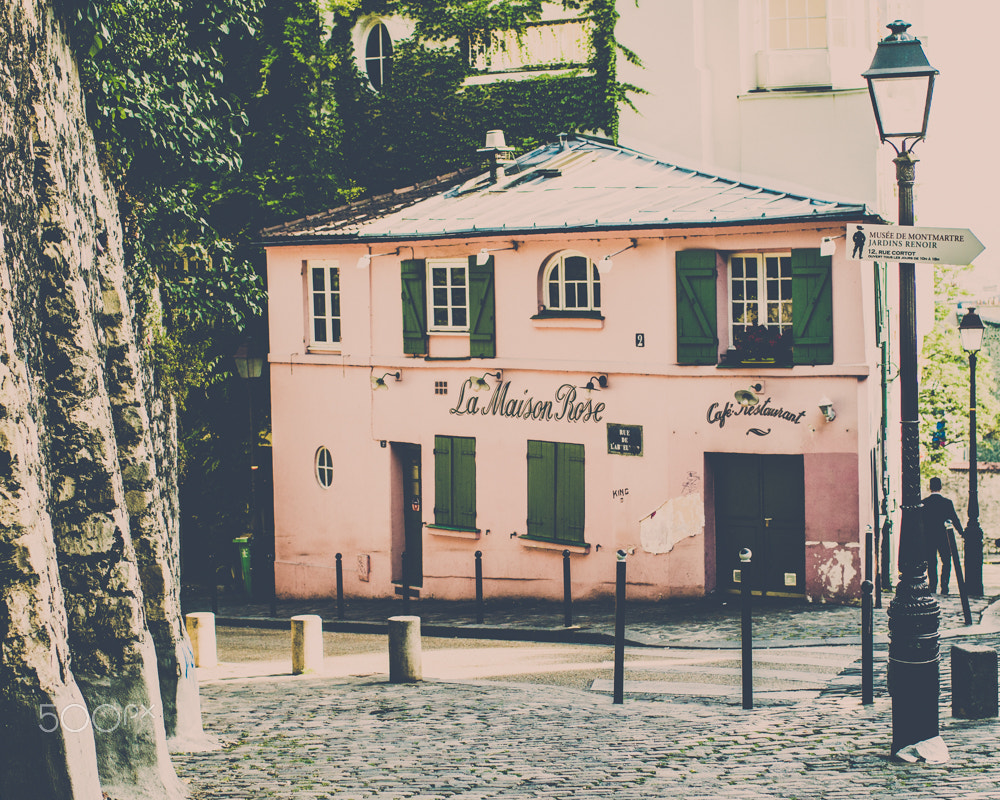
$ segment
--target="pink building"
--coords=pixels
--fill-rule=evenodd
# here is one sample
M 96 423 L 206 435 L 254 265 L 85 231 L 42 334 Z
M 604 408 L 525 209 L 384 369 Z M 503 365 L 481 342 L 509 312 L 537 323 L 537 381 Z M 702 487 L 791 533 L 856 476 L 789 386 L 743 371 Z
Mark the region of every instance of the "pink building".
M 853 224 L 876 219 L 863 206 L 812 199 L 672 166 L 631 150 L 574 135 L 520 157 L 495 176 L 458 174 L 267 230 L 277 593 L 284 598 L 334 595 L 336 553 L 342 553 L 347 596 L 392 596 L 403 579 L 426 597 L 473 598 L 475 551 L 482 552 L 485 596 L 562 597 L 563 552 L 571 555 L 574 597 L 613 594 L 616 550 L 629 551 L 629 597 L 649 600 L 738 589 L 741 547 L 753 550 L 754 588 L 820 602 L 857 598 L 863 570 L 865 528 L 874 521 L 872 466 L 881 410 L 874 265 L 849 258 Z

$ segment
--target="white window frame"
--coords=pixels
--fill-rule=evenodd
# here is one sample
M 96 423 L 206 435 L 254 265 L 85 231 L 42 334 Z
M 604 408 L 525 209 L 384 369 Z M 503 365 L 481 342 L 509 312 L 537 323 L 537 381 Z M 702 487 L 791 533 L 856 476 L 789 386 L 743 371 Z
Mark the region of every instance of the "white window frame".
M 578 251 L 562 251 L 551 258 L 544 268 L 542 278 L 542 303 L 549 312 L 591 312 L 598 313 L 602 310 L 600 302 L 595 300 L 595 287 L 600 290 L 600 275 L 594 262 Z M 565 269 L 567 260 L 573 258 L 584 258 L 587 264 L 588 271 L 586 280 L 577 280 L 567 281 Z M 587 304 L 567 307 L 566 302 L 566 294 L 567 282 L 578 286 L 585 285 L 587 293 Z M 557 287 L 559 300 L 559 305 L 555 306 L 551 305 L 551 285 L 554 282 Z M 553 272 L 557 273 L 553 281 Z
M 744 251 L 731 253 L 727 260 L 727 283 L 728 301 L 727 318 L 731 343 L 735 341 L 737 330 L 756 324 L 769 328 L 777 328 L 780 332 L 791 331 L 793 326 L 792 305 L 793 280 L 791 269 L 791 252 L 787 250 L 781 251 Z M 741 302 L 745 310 L 750 304 L 744 299 L 737 301 L 735 296 L 733 267 L 735 259 L 746 259 L 754 258 L 758 260 L 758 266 L 756 279 L 755 320 L 751 322 L 738 322 L 734 313 L 736 302 Z M 768 322 L 767 274 L 766 276 L 767 260 L 778 258 L 779 275 L 778 322 Z M 787 271 L 781 275 L 781 259 L 786 261 Z M 787 307 L 787 317 L 782 321 L 781 306 Z M 787 288 L 787 295 L 780 294 L 782 288 Z M 739 278 L 746 284 L 746 278 Z
M 469 268 L 468 257 L 454 258 L 427 259 L 426 265 L 427 297 L 427 319 L 429 332 L 443 332 L 468 333 L 470 329 L 469 288 Z M 446 285 L 434 285 L 434 270 L 445 270 Z M 436 323 L 436 309 L 447 309 L 447 323 Z M 461 269 L 464 279 L 464 284 L 452 283 L 453 270 Z M 464 290 L 464 304 L 458 301 L 453 292 Z M 438 302 L 439 298 L 435 290 L 447 292 L 444 302 Z M 456 312 L 461 310 L 465 321 L 456 323 Z
M 362 58 L 364 65 L 364 72 L 374 90 L 380 91 L 385 87 L 390 75 L 393 55 L 395 48 L 392 36 L 387 25 L 381 20 L 375 20 L 366 30 L 362 43 Z M 378 35 L 378 54 L 374 56 L 368 55 L 368 45 L 374 35 Z M 387 55 L 383 50 L 383 31 L 389 42 L 389 51 Z M 378 83 L 372 78 L 372 68 L 373 64 L 377 67 L 378 77 Z
M 342 334 L 342 312 L 339 261 L 323 259 L 306 261 L 306 272 L 308 312 L 308 341 L 310 349 L 321 350 L 340 349 Z M 319 319 L 325 323 L 327 334 L 325 339 L 319 339 L 316 335 L 316 323 Z M 322 297 L 324 311 L 321 315 L 316 312 L 317 297 Z M 337 284 L 335 289 L 331 286 L 330 270 L 336 270 Z M 316 273 L 322 275 L 322 286 L 316 289 L 315 278 Z
M 314 474 L 319 485 L 322 489 L 327 489 L 333 484 L 333 462 L 332 455 L 327 447 L 321 445 L 316 451 L 314 458 Z
M 765 0 L 768 49 L 777 50 L 827 49 L 831 46 L 831 36 L 829 6 L 827 0 Z M 775 30 L 780 25 L 783 30 L 781 38 L 774 36 Z M 794 33 L 797 27 L 802 27 L 801 34 Z

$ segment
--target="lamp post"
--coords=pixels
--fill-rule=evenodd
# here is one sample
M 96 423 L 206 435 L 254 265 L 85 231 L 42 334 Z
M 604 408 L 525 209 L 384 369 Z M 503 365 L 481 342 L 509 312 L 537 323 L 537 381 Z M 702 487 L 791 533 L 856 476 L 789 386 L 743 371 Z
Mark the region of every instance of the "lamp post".
M 257 522 L 256 493 L 256 440 L 253 409 L 253 387 L 248 383 L 248 402 L 250 433 L 249 450 L 250 481 L 249 486 L 249 505 L 252 533 L 256 534 Z M 234 360 L 238 374 L 242 379 L 250 381 L 261 377 L 264 357 L 252 353 L 248 344 L 242 344 L 234 355 Z M 271 576 L 270 607 L 271 615 L 276 617 L 276 600 L 273 576 L 275 555 L 273 544 L 266 555 L 270 567 Z
M 889 631 L 888 686 L 892 701 L 892 755 L 904 747 L 939 736 L 939 635 L 940 609 L 928 587 L 919 472 L 919 425 L 915 272 L 913 263 L 899 263 L 899 362 L 901 426 L 901 462 L 902 507 L 898 560 L 899 582 L 888 610 Z M 914 225 L 913 194 L 916 161 L 910 148 L 926 135 L 935 75 L 939 72 L 929 65 L 919 41 L 905 32 L 911 25 L 898 19 L 888 26 L 892 34 L 879 42 L 871 67 L 865 73 L 881 142 L 889 141 L 898 156 L 894 159 L 899 195 L 898 206 L 900 227 Z
M 977 407 L 976 390 L 976 371 L 977 355 L 982 345 L 984 326 L 974 307 L 970 307 L 960 323 L 959 330 L 962 346 L 969 355 L 970 372 L 969 441 L 969 487 L 968 522 L 965 529 L 964 542 L 965 575 L 967 591 L 971 596 L 982 596 L 984 592 L 982 573 L 983 551 L 983 534 L 979 521 L 977 443 L 976 416 Z

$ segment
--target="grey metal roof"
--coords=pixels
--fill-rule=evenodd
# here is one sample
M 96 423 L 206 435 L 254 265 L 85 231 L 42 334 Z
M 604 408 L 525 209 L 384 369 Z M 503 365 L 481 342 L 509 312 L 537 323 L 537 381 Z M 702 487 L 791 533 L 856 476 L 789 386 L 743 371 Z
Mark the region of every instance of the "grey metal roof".
M 563 141 L 542 146 L 505 165 L 505 176 L 493 183 L 488 173 L 458 172 L 410 187 L 261 231 L 267 244 L 292 244 L 308 241 L 373 241 L 579 230 L 619 230 L 831 218 L 855 218 L 869 215 L 865 205 L 828 201 L 770 189 L 666 163 L 643 153 L 586 137 L 570 136 Z

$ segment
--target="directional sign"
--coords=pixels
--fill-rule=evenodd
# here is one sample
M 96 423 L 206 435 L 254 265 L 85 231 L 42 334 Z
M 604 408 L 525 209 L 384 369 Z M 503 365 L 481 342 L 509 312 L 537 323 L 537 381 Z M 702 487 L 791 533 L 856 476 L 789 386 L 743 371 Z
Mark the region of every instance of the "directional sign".
M 861 225 L 853 224 L 846 227 L 847 244 L 851 259 L 906 262 L 928 262 L 952 265 L 965 265 L 971 263 L 985 248 L 972 232 L 966 229 L 932 228 L 880 225 Z

